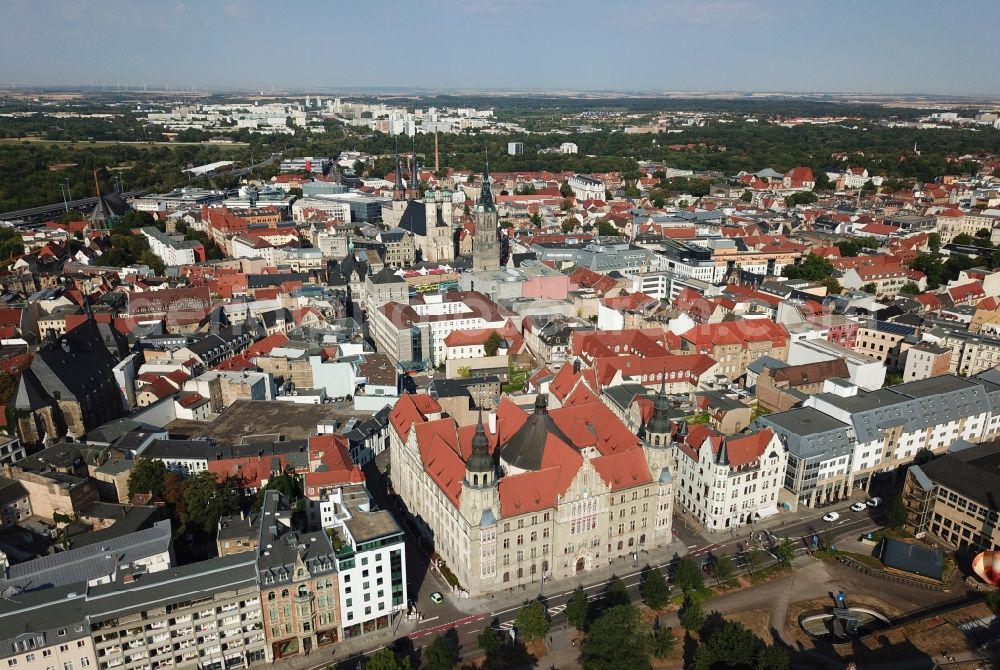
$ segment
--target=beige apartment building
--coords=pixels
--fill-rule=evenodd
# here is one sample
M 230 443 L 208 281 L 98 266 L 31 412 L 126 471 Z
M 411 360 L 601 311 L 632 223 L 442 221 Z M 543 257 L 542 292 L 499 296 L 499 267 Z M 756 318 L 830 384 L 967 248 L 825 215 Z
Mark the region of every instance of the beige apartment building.
M 997 470 L 1000 463 L 1000 444 L 994 441 L 949 452 L 926 464 L 909 467 L 904 485 L 903 499 L 908 511 L 905 528 L 919 538 L 928 533 L 954 548 L 971 548 L 977 550 L 1000 550 L 1000 513 L 997 509 L 995 495 L 1000 489 L 1000 475 Z

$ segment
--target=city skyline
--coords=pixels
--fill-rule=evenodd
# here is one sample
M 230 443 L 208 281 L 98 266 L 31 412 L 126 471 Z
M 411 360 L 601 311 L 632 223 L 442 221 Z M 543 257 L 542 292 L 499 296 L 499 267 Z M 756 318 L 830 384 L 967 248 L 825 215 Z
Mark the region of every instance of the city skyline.
M 1000 49 L 987 28 L 1000 20 L 1000 6 L 976 0 L 953 2 L 946 18 L 931 2 L 848 3 L 804 6 L 782 0 L 756 2 L 729 0 L 656 2 L 584 0 L 569 9 L 548 0 L 514 0 L 505 2 L 438 0 L 419 6 L 395 1 L 375 6 L 310 3 L 296 5 L 300 12 L 279 11 L 284 31 L 276 32 L 273 8 L 256 0 L 238 0 L 198 3 L 97 2 L 84 0 L 49 5 L 13 0 L 0 8 L 0 56 L 8 66 L 0 86 L 95 86 L 156 89 L 323 91 L 359 89 L 454 91 L 613 91 L 650 93 L 716 91 L 799 92 L 994 96 L 1000 93 L 1000 84 L 990 66 L 1000 58 Z

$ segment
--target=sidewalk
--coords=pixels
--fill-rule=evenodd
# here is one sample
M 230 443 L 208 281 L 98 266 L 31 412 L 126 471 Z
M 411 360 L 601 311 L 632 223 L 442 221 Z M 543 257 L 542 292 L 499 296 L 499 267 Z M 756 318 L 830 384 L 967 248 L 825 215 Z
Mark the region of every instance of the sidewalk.
M 568 578 L 544 580 L 544 584 L 536 583 L 523 588 L 514 588 L 487 595 L 467 598 L 459 598 L 449 592 L 449 600 L 455 608 L 466 614 L 496 613 L 520 606 L 524 601 L 534 599 L 540 596 L 544 598 L 560 595 L 581 585 L 586 587 L 608 581 L 613 576 L 621 576 L 639 572 L 647 565 L 658 565 L 669 561 L 676 555 L 683 558 L 688 552 L 686 545 L 676 537 L 669 545 L 648 551 L 639 551 L 638 563 L 626 557 L 616 559 L 599 567 L 591 569 Z

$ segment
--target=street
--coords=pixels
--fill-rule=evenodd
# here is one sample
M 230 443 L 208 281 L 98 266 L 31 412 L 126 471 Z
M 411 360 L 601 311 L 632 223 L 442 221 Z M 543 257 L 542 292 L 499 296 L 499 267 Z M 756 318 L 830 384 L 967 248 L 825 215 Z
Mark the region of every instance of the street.
M 497 593 L 491 596 L 459 601 L 436 570 L 429 569 L 429 557 L 418 542 L 410 542 L 407 553 L 408 596 L 424 617 L 418 623 L 396 622 L 391 638 L 383 632 L 367 649 L 348 653 L 348 657 L 335 659 L 339 667 L 352 668 L 398 636 L 410 638 L 416 655 L 438 635 L 446 636 L 463 660 L 481 655 L 476 638 L 487 623 L 508 636 L 517 614 L 524 601 L 539 598 L 545 604 L 554 633 L 568 626 L 563 613 L 575 587 L 582 586 L 592 602 L 599 599 L 612 576 L 621 577 L 633 599 L 638 601 L 641 576 L 647 566 L 665 570 L 668 577 L 679 557 L 667 550 L 640 553 L 638 559 L 619 559 L 607 567 L 595 570 L 588 574 L 590 581 L 565 580 L 540 584 L 538 588 Z M 819 509 L 804 509 L 786 521 L 769 520 L 732 532 L 709 534 L 696 529 L 694 522 L 682 514 L 675 516 L 674 536 L 686 549 L 686 555 L 697 558 L 703 564 L 723 556 L 730 556 L 737 574 L 747 572 L 743 553 L 751 539 L 769 535 L 768 540 L 776 544 L 787 538 L 792 539 L 797 557 L 808 553 L 815 534 L 836 541 L 878 529 L 882 508 L 868 508 L 860 512 L 850 512 L 851 499 L 840 504 Z M 397 514 L 395 504 L 387 493 L 380 474 L 388 457 L 387 451 L 365 467 L 370 489 L 376 504 Z M 831 524 L 822 520 L 822 515 L 836 510 L 841 517 Z M 429 598 L 435 590 L 444 596 L 444 602 L 435 605 Z M 776 557 L 768 552 L 760 567 L 775 564 Z

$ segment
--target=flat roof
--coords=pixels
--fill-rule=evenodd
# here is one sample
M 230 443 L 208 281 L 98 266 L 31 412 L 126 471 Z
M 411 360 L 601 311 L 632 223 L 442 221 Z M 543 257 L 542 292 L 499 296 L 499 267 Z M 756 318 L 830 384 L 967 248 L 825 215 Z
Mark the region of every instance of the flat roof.
M 223 411 L 221 415 L 192 437 L 196 438 L 207 438 L 223 444 L 233 445 L 245 443 L 244 437 L 250 434 L 264 433 L 281 435 L 284 440 L 305 440 L 315 433 L 317 425 L 334 420 L 344 423 L 351 418 L 368 418 L 372 413 L 339 410 L 333 404 L 300 404 L 278 401 L 259 401 L 240 399 Z

